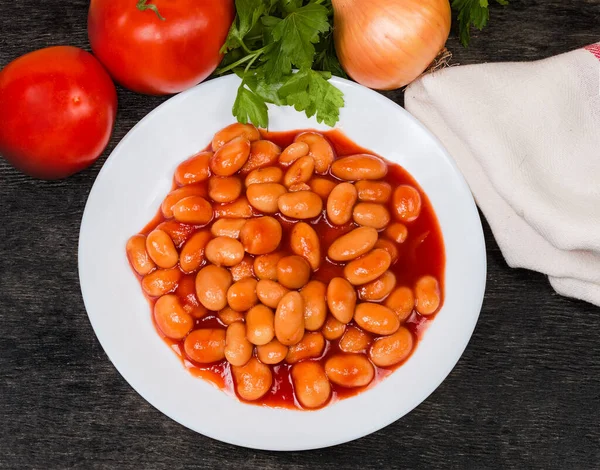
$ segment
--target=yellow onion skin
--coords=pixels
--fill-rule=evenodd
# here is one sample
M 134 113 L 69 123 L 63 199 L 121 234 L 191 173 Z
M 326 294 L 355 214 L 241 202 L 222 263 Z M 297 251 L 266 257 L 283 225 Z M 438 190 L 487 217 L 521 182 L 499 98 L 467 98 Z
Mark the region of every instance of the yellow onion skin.
M 443 48 L 449 35 L 451 21 L 450 0 L 332 0 L 334 11 L 334 38 L 336 51 L 342 67 L 353 80 L 367 87 L 380 90 L 391 90 L 407 85 L 423 73 Z

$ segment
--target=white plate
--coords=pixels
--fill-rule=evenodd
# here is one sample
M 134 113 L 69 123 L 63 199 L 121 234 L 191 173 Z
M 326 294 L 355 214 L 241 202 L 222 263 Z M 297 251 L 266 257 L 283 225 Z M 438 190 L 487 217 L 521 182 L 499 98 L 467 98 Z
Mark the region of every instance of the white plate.
M 346 102 L 338 126 L 352 141 L 404 166 L 416 179 L 431 200 L 442 229 L 446 251 L 445 299 L 443 307 L 424 335 L 417 349 L 408 362 L 370 390 L 315 411 L 301 411 L 260 407 L 241 403 L 204 380 L 192 376 L 157 334 L 152 323 L 148 305 L 125 257 L 125 242 L 153 217 L 170 188 L 174 170 L 180 162 L 208 144 L 216 131 L 233 122 L 231 110 L 239 80 L 233 75 L 210 81 L 172 98 L 151 112 L 127 134 L 106 161 L 91 191 L 82 221 L 79 244 L 79 272 L 83 298 L 92 326 L 107 355 L 121 374 L 138 393 L 159 410 L 184 426 L 215 439 L 246 447 L 271 450 L 301 450 L 325 447 L 349 441 L 376 431 L 400 418 L 418 405 L 440 385 L 459 359 L 469 340 L 479 315 L 485 286 L 486 264 L 484 241 L 479 217 L 468 187 L 447 153 L 425 128 L 403 109 L 384 97 L 352 82 L 336 78 L 332 82 L 344 92 Z M 290 108 L 270 108 L 270 130 L 289 130 L 305 128 L 328 129 Z

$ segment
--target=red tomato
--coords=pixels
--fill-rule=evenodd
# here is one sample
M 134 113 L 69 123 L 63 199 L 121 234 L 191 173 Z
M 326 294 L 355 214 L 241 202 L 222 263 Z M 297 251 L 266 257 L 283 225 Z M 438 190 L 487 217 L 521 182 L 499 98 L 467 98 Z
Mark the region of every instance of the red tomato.
M 218 52 L 224 43 L 235 14 L 234 0 L 152 0 L 151 6 L 156 7 L 157 11 L 139 9 L 150 4 L 141 0 L 137 2 L 140 8 L 136 7 L 136 0 L 91 0 L 88 18 L 88 33 L 92 50 L 118 83 L 136 92 L 151 94 L 168 94 L 177 93 L 198 84 L 212 73 L 221 61 L 222 55 Z
M 116 115 L 117 99 L 115 87 L 110 77 L 99 62 L 89 53 L 76 47 L 58 46 L 43 49 L 26 54 L 8 64 L 0 73 L 0 154 L 16 168 L 31 176 L 47 179 L 56 179 L 66 177 L 91 165 L 100 155 L 108 143 Z

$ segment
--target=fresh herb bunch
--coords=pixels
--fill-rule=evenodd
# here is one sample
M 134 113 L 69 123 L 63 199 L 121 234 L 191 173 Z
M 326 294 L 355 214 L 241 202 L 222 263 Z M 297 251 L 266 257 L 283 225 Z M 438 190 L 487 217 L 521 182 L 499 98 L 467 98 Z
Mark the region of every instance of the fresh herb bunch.
M 467 47 L 470 41 L 470 30 L 471 26 L 475 27 L 481 30 L 487 25 L 489 18 L 489 0 L 452 0 L 451 6 L 457 13 L 457 17 L 459 24 L 459 38 L 463 46 Z M 494 0 L 501 5 L 508 5 L 508 0 Z
M 344 106 L 343 93 L 328 81 L 332 74 L 345 77 L 335 53 L 332 31 L 333 15 L 331 0 L 236 0 L 237 15 L 222 50 L 226 54 L 216 74 L 222 74 L 232 70 L 242 79 L 233 108 L 233 113 L 239 122 L 246 123 L 250 122 L 261 127 L 268 127 L 267 103 L 292 106 L 298 111 L 304 111 L 308 117 L 316 116 L 317 121 L 332 126 L 338 121 L 340 108 Z

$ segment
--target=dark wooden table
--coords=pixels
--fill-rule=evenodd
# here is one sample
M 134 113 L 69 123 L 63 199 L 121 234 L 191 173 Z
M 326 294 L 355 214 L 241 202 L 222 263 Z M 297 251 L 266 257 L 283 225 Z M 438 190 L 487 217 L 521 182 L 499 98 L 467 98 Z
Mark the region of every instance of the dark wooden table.
M 178 425 L 145 402 L 115 370 L 96 339 L 85 312 L 78 283 L 77 248 L 79 226 L 86 199 L 104 159 L 134 124 L 165 99 L 138 95 L 119 88 L 119 112 L 114 134 L 104 156 L 91 168 L 64 181 L 46 182 L 24 177 L 0 160 L 0 468 L 234 468 L 326 468 L 518 468 L 591 469 L 600 467 L 600 308 L 557 296 L 541 274 L 508 268 L 484 220 L 488 259 L 488 285 L 480 320 L 465 354 L 448 378 L 423 404 L 401 420 L 363 439 L 333 448 L 301 453 L 276 453 L 248 450 L 213 441 Z M 600 41 L 600 0 L 513 0 L 509 7 L 492 6 L 490 28 L 475 34 L 470 49 L 460 47 L 453 33 L 448 45 L 458 63 L 538 59 Z M 0 68 L 21 54 L 49 45 L 70 44 L 88 48 L 86 30 L 87 0 L 58 1 L 2 0 L 0 4 Z M 402 93 L 394 92 L 388 96 L 402 103 Z

